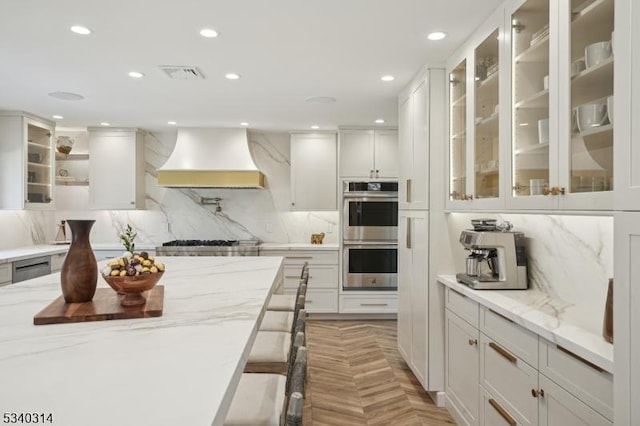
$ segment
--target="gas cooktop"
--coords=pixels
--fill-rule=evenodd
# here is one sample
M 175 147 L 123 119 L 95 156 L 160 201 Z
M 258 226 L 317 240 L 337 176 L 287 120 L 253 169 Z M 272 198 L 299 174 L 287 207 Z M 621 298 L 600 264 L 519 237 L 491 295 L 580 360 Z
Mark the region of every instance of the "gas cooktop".
M 260 240 L 174 240 L 163 243 L 161 247 L 156 247 L 156 255 L 163 256 L 258 256 Z

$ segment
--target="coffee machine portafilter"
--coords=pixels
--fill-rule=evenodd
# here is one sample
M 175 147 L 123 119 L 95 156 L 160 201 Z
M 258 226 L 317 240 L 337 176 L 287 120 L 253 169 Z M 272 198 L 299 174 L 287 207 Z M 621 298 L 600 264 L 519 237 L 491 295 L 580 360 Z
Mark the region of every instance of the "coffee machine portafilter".
M 470 255 L 466 258 L 466 272 L 456 274 L 457 281 L 475 289 L 528 289 L 527 263 L 524 234 L 519 232 L 481 231 L 465 230 L 461 233 L 459 241 L 465 248 L 471 251 Z

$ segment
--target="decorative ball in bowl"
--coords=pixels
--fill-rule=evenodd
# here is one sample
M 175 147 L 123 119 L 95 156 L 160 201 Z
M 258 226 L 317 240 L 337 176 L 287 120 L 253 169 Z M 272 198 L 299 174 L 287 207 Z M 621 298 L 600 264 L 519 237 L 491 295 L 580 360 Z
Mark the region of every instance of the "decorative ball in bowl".
M 126 307 L 131 306 L 136 306 L 145 304 L 146 300 L 142 293 L 151 289 L 156 285 L 163 275 L 165 268 L 163 263 L 154 263 L 154 258 L 145 252 L 138 254 L 137 253 L 125 252 L 122 257 L 109 262 L 107 266 L 102 269 L 101 274 L 104 280 L 119 294 L 124 296 L 121 300 L 121 305 Z
M 154 274 L 150 273 L 141 275 L 127 276 L 103 276 L 104 280 L 117 292 L 124 295 L 120 303 L 125 307 L 142 305 L 146 303 L 146 300 L 142 293 L 152 289 L 160 280 L 164 273 L 162 271 Z

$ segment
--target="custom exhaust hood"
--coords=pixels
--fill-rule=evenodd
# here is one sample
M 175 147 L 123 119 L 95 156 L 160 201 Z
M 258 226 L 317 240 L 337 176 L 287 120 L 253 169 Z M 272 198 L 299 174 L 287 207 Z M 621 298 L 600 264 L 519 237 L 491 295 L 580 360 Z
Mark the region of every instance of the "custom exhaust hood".
M 247 129 L 178 128 L 176 144 L 173 151 L 164 165 L 157 170 L 158 185 L 168 187 L 237 188 L 264 188 L 264 175 L 259 171 L 254 162 L 249 151 Z

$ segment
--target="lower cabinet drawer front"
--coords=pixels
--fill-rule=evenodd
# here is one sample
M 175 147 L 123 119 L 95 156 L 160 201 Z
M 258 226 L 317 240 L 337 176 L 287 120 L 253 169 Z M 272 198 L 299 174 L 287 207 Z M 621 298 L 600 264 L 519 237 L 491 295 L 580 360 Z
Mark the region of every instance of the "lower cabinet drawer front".
M 479 307 L 478 303 L 455 291 L 447 287 L 446 298 L 446 307 L 478 329 L 478 317 Z
M 305 304 L 305 308 L 308 313 L 338 313 L 338 290 L 315 290 L 309 289 L 307 292 Z
M 480 426 L 514 426 L 519 425 L 515 417 L 504 404 L 498 401 L 481 386 L 480 387 Z M 554 426 L 560 426 L 559 424 Z
M 498 399 L 503 407 L 508 408 L 509 412 L 517 419 L 519 424 L 526 425 L 538 425 L 538 397 L 534 394 L 538 389 L 538 370 L 517 357 L 502 346 L 482 333 L 480 333 L 480 382 L 482 386 Z
M 340 313 L 397 313 L 397 294 L 392 294 L 394 295 L 375 297 L 355 296 L 340 296 Z
M 323 288 L 328 289 L 338 289 L 338 265 L 309 265 L 309 272 L 308 289 L 319 289 Z M 285 278 L 285 288 L 289 289 L 298 287 L 300 281 L 301 267 L 285 266 L 284 270 Z
M 609 373 L 604 371 L 571 353 L 558 347 L 554 344 L 541 339 L 539 371 L 548 377 L 608 419 L 613 420 L 613 376 Z
M 60 271 L 64 262 L 65 256 L 66 258 L 66 253 L 61 253 L 57 254 L 51 255 L 51 272 L 55 272 Z
M 0 267 L 0 285 L 5 284 L 7 284 L 11 283 L 12 279 L 12 263 L 8 262 L 10 263 L 1 264 Z
M 281 256 L 285 258 L 284 262 L 286 266 L 297 265 L 301 266 L 306 262 L 310 264 L 333 264 L 337 265 L 339 262 L 338 250 L 332 251 L 285 251 L 276 251 L 266 250 L 261 252 L 261 256 Z
M 519 358 L 533 366 L 538 366 L 538 336 L 499 314 L 483 306 L 480 311 L 480 331 L 486 334 Z
M 563 389 L 552 381 L 541 374 L 540 377 L 540 388 L 544 390 L 544 397 L 540 399 L 540 425 L 549 426 L 613 426 L 612 421 L 606 419 L 591 408 Z

